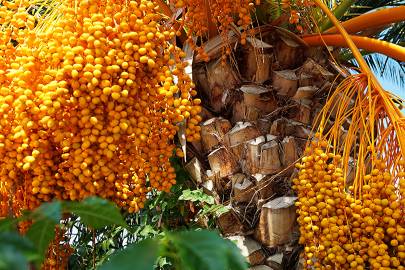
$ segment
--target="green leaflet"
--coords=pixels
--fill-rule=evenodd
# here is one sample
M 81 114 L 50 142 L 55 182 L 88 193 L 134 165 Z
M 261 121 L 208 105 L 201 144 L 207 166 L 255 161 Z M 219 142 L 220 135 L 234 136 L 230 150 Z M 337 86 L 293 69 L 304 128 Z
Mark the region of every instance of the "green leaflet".
M 125 227 L 127 226 L 121 214 L 119 209 L 112 203 L 103 199 L 96 197 L 90 197 L 80 202 L 64 202 L 64 209 L 69 212 L 73 213 L 80 217 L 82 222 L 86 225 L 92 228 L 97 229 L 107 226 L 112 225 L 119 225 Z
M 98 269 L 102 270 L 135 270 L 154 270 L 154 266 L 158 258 L 159 245 L 157 239 L 147 239 L 138 243 L 132 244 L 124 249 L 113 254 L 110 260 L 104 264 Z

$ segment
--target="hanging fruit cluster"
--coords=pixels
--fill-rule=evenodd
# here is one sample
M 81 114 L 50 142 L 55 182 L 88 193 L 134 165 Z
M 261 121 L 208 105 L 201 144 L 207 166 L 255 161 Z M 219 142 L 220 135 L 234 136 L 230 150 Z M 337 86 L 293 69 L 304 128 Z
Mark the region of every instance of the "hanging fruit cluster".
M 304 247 L 305 266 L 310 269 L 405 269 L 405 156 L 402 147 L 405 139 L 403 128 L 399 125 L 401 114 L 393 105 L 391 101 L 372 88 L 365 92 L 367 81 L 363 75 L 347 78 L 333 93 L 321 113 L 320 127 L 313 140 L 306 149 L 303 157 L 297 167 L 299 171 L 293 183 L 299 198 L 297 204 L 298 222 L 300 226 L 300 242 Z M 352 122 L 347 132 L 342 133 L 341 125 L 348 119 Z M 330 128 L 325 125 L 332 117 L 335 121 Z M 348 166 L 353 166 L 353 174 L 349 173 Z M 354 160 L 354 164 L 350 165 L 350 160 Z
M 281 8 L 289 13 L 289 18 L 288 20 L 290 24 L 295 26 L 296 30 L 300 33 L 303 33 L 305 29 L 309 28 L 308 27 L 304 25 L 308 24 L 302 16 L 302 12 L 300 12 L 304 9 L 310 8 L 314 6 L 314 4 L 312 0 L 298 0 L 294 1 L 290 0 L 281 0 Z
M 187 34 L 191 44 L 195 45 L 195 42 L 191 39 L 196 36 L 201 38 L 206 37 L 210 33 L 218 31 L 221 35 L 223 42 L 228 42 L 228 34 L 232 23 L 236 22 L 237 26 L 241 27 L 241 43 L 246 44 L 247 32 L 252 23 L 251 13 L 254 9 L 256 5 L 260 5 L 260 0 L 226 0 L 222 1 L 206 0 L 171 0 L 177 8 L 186 8 L 186 12 L 184 12 L 183 23 L 188 30 Z M 203 47 L 196 47 L 196 50 L 203 55 L 204 55 Z M 230 54 L 230 50 L 225 49 L 224 56 L 229 55 Z M 207 61 L 209 59 L 205 56 Z
M 22 1 L 3 1 L 0 10 L 0 23 L 3 30 L 0 34 L 0 188 L 1 217 L 12 211 L 16 215 L 22 209 L 33 209 L 41 203 L 55 198 L 65 200 L 79 200 L 91 195 L 97 195 L 114 201 L 121 207 L 131 212 L 137 211 L 144 206 L 146 195 L 151 189 L 168 191 L 175 182 L 176 174 L 169 161 L 175 148 L 173 140 L 178 129 L 177 123 L 187 122 L 187 141 L 199 140 L 200 102 L 191 80 L 184 70 L 186 65 L 181 59 L 186 55 L 172 43 L 175 32 L 160 24 L 161 16 L 153 1 L 100 1 L 96 0 L 72 1 L 62 1 L 51 10 L 46 17 L 35 17 L 27 13 L 32 3 Z
M 298 208 L 300 229 L 301 234 L 300 243 L 305 245 L 306 264 L 314 266 L 318 269 L 366 269 L 366 265 L 370 265 L 371 269 L 403 269 L 405 264 L 405 222 L 403 217 L 405 201 L 405 162 L 401 161 L 398 165 L 401 166 L 400 178 L 397 185 L 393 183 L 393 178 L 382 160 L 375 160 L 376 166 L 370 174 L 364 175 L 368 183 L 362 187 L 362 200 L 354 198 L 351 192 L 354 187 L 350 186 L 346 193 L 343 171 L 340 166 L 342 157 L 325 151 L 327 143 L 323 142 L 313 143 L 311 148 L 308 148 L 298 167 L 300 171 L 294 183 L 299 196 Z

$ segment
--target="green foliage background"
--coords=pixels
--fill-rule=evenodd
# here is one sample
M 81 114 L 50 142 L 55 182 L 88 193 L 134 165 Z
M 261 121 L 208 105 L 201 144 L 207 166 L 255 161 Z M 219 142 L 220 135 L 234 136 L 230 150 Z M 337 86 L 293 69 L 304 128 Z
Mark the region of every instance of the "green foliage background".
M 75 250 L 69 259 L 68 269 L 99 269 L 103 270 L 118 269 L 123 270 L 127 269 L 148 270 L 158 269 L 217 270 L 242 270 L 247 268 L 247 264 L 236 246 L 231 242 L 220 237 L 217 232 L 198 229 L 197 221 L 203 216 L 209 219 L 208 227 L 214 225 L 212 218 L 226 210 L 223 206 L 215 204 L 214 198 L 205 194 L 200 190 L 191 190 L 187 188 L 193 185 L 177 160 L 173 160 L 177 174 L 178 183 L 170 193 L 160 193 L 150 194 L 151 199 L 143 210 L 135 214 L 122 214 L 118 208 L 110 202 L 96 197 L 90 197 L 80 202 L 66 202 L 56 201 L 43 204 L 33 212 L 26 212 L 22 217 L 4 219 L 0 221 L 0 270 L 16 270 L 39 269 L 43 261 L 49 244 L 55 238 L 55 225 L 66 231 L 70 244 Z M 24 237 L 17 233 L 18 222 L 29 220 L 33 223 Z

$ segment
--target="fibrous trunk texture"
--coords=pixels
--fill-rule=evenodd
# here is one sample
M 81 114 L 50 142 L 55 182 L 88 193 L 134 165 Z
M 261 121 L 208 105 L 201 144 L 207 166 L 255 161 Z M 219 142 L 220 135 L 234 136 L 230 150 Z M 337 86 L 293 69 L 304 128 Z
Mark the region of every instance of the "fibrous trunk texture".
M 302 153 L 313 126 L 316 122 L 315 118 L 327 96 L 339 79 L 335 80 L 337 72 L 329 61 L 327 52 L 314 51 L 275 31 L 261 34 L 261 40 L 251 39 L 246 46 L 237 45 L 231 58 L 226 61 L 221 61 L 218 54 L 207 63 L 196 61 L 193 66 L 193 71 L 195 82 L 212 117 L 207 117 L 201 125 L 201 145 L 194 145 L 190 147 L 201 149 L 198 155 L 188 154 L 189 161 L 186 167 L 194 181 L 230 210 L 217 218 L 217 225 L 223 234 L 237 241 L 251 265 L 259 265 L 250 269 L 292 269 L 288 258 L 298 261 L 298 257 L 290 254 L 296 254 L 297 240 L 295 205 L 295 198 L 291 188 L 290 178 L 295 172 L 294 165 Z

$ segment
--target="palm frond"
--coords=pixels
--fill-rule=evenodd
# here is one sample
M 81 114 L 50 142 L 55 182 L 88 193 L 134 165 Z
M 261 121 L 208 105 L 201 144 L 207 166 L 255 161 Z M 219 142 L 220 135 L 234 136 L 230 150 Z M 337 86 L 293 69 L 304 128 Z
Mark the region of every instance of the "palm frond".
M 329 7 L 329 9 L 332 9 L 337 6 L 340 2 L 343 2 L 340 0 L 322 0 L 322 1 L 325 5 Z
M 383 55 L 376 53 L 371 53 L 363 51 L 362 53 L 367 63 L 372 69 L 374 73 L 383 78 L 392 82 L 402 89 L 405 89 L 405 64 Z M 368 36 L 400 45 L 405 43 L 405 22 L 400 22 L 395 24 L 394 24 L 385 29 L 382 29 Z M 351 10 L 355 9 L 368 12 L 377 8 L 388 6 L 396 6 L 405 4 L 404 0 L 399 1 L 397 0 L 384 0 L 380 1 L 366 0 L 357 1 L 358 5 L 351 8 Z M 342 59 L 347 60 L 352 64 L 355 64 L 354 58 L 352 54 L 346 50 L 342 52 Z M 359 7 L 360 4 L 364 6 Z
M 383 55 L 376 53 L 371 53 L 362 51 L 362 55 L 375 74 L 385 80 L 393 82 L 398 88 L 405 89 L 405 64 Z M 341 60 L 345 65 L 354 66 L 358 66 L 353 56 L 349 50 L 345 49 L 346 50 L 342 50 L 341 56 Z
M 405 0 L 377 0 L 379 1 L 371 0 L 354 0 L 350 7 L 346 11 L 342 20 L 343 21 L 365 13 L 378 8 L 390 7 L 401 6 L 405 4 Z M 338 6 L 343 3 L 349 1 L 341 0 L 321 0 L 330 8 L 328 9 L 334 10 Z
M 261 4 L 260 8 L 256 9 L 256 15 L 258 19 L 261 23 L 266 24 L 278 18 L 282 15 L 281 0 L 268 0 Z
M 375 73 L 385 79 L 393 82 L 401 88 L 404 89 L 405 87 L 405 64 L 383 55 L 373 53 L 365 56 L 365 59 Z M 405 42 L 405 22 L 400 22 L 379 33 L 376 37 L 383 40 L 396 44 L 400 45 Z
M 339 19 L 341 19 L 346 13 L 348 9 L 352 6 L 355 1 L 356 0 L 343 0 L 336 3 L 335 4 L 335 5 L 331 7 L 329 7 L 333 12 L 334 15 Z M 323 31 L 329 28 L 333 25 L 331 21 L 326 17 L 321 21 L 320 26 L 321 31 Z
M 383 40 L 388 41 L 395 44 L 400 44 L 404 42 L 405 40 L 405 22 L 401 22 L 393 25 L 384 31 L 383 31 L 379 34 L 378 38 Z
M 402 64 L 396 61 L 391 58 L 378 54 L 373 53 L 365 56 L 364 58 L 372 69 L 374 73 L 387 80 L 391 81 L 398 86 L 403 89 L 405 88 L 405 65 L 403 62 Z
M 344 16 L 344 20 L 346 20 L 359 15 L 359 14 L 363 14 L 372 10 L 380 8 L 400 6 L 405 4 L 405 0 L 381 0 L 377 1 L 373 0 L 358 0 L 348 11 L 345 17 Z

